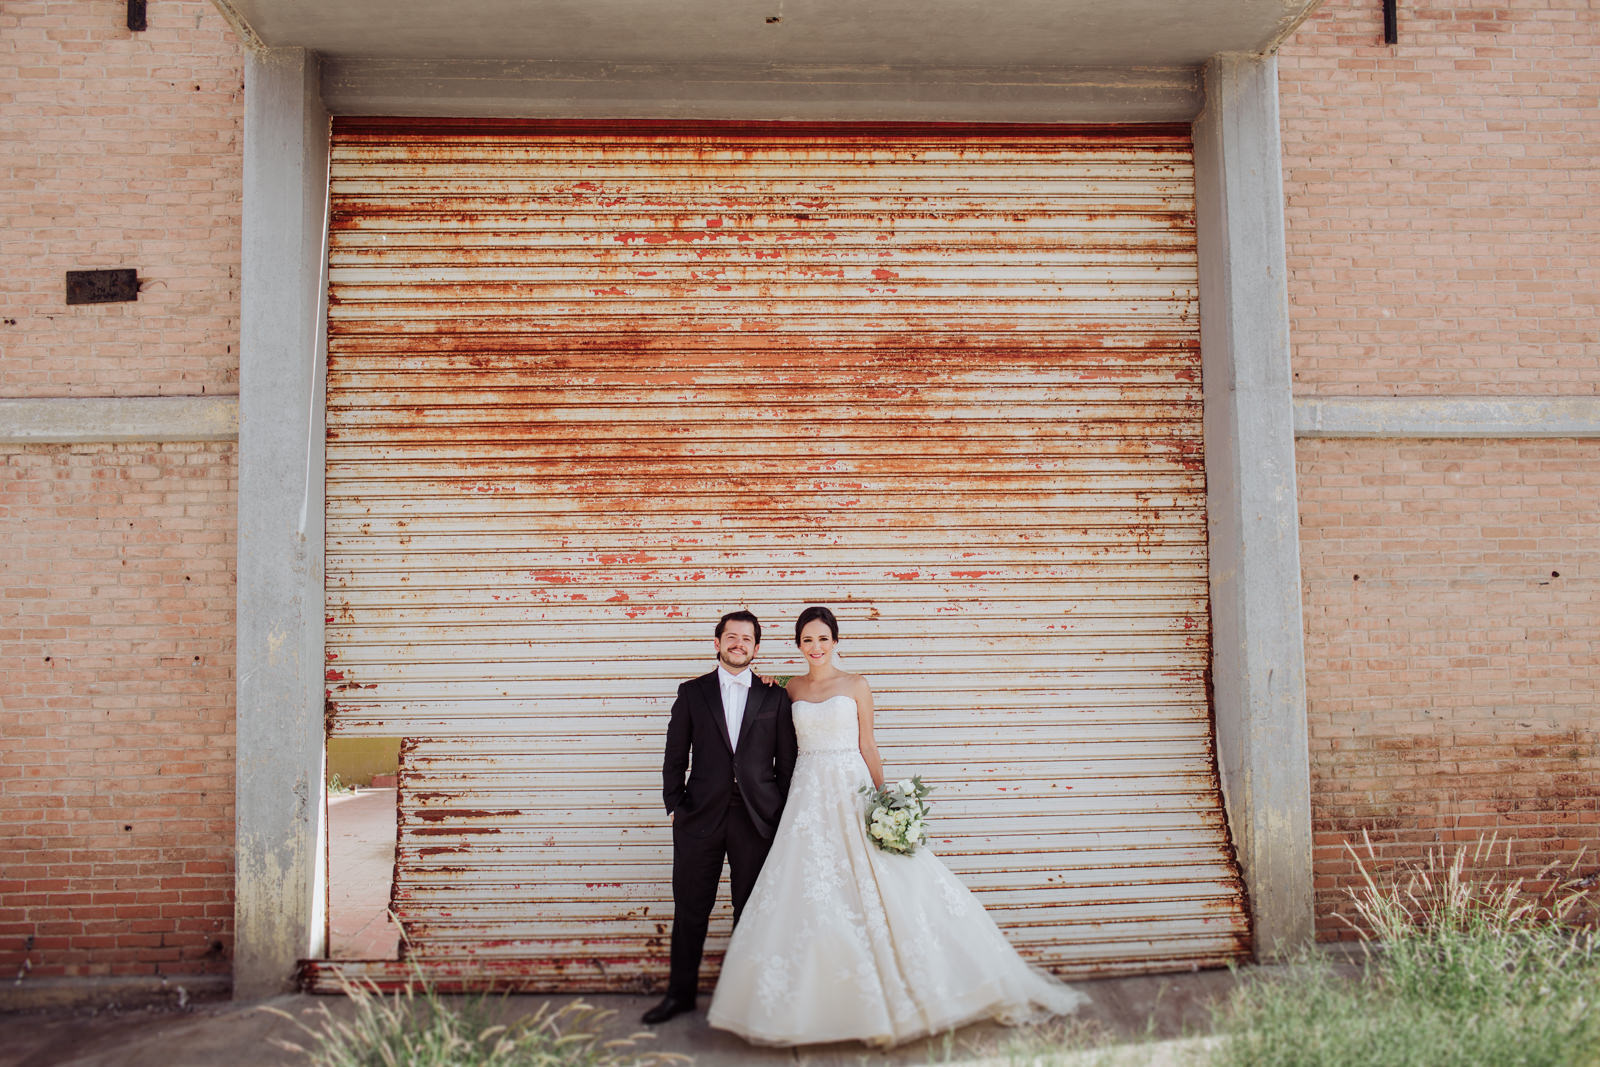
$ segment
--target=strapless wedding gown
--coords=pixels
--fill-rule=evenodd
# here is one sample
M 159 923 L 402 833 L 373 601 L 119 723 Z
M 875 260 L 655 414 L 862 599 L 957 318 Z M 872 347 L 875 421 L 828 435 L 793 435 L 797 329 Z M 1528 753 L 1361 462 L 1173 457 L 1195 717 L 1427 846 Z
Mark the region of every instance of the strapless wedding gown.
M 858 746 L 857 709 L 853 698 L 843 694 L 821 702 L 794 701 L 793 711 L 799 754 L 776 838 L 730 942 L 708 1015 L 709 1024 L 760 1044 L 791 1045 L 853 1040 L 885 1046 L 991 1017 L 1014 1023 L 1036 1016 L 1071 1012 L 1088 998 L 1023 961 L 972 894 L 925 845 L 910 857 L 885 853 L 869 843 L 864 824 L 865 799 L 857 789 L 872 782 Z

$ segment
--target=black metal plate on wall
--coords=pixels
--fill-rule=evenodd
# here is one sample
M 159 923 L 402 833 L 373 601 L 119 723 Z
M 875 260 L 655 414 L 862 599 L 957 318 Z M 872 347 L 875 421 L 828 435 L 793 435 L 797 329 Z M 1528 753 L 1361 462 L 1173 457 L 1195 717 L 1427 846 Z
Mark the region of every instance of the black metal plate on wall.
M 127 301 L 137 300 L 138 291 L 137 269 L 109 269 L 100 270 L 66 271 L 66 303 L 70 305 Z

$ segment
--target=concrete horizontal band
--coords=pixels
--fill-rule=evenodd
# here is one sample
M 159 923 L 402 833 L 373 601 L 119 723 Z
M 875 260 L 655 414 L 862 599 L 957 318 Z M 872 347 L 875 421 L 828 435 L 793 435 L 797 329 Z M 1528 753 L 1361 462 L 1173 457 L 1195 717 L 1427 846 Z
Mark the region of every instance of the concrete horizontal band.
M 26 978 L 0 984 L 0 1011 L 33 1011 L 114 1005 L 124 1009 L 145 1006 L 180 1006 L 194 999 L 212 999 L 227 995 L 232 981 L 225 975 L 171 975 L 167 976 L 141 976 Z
M 1577 438 L 1600 437 L 1600 396 L 1592 397 L 1470 397 L 1296 398 L 1293 405 L 1296 438 Z M 238 398 L 234 396 L 208 397 L 72 398 L 0 399 L 0 445 L 82 442 L 236 440 L 238 436 Z
M 333 114 L 527 118 L 817 120 L 856 121 L 1129 122 L 1190 121 L 1199 111 L 1202 95 L 1194 69 L 947 69 L 747 64 L 640 64 L 533 61 L 411 61 L 328 57 L 322 62 L 322 100 Z
M 230 441 L 238 439 L 239 407 L 238 396 L 91 398 L 0 398 L 0 445 L 113 442 Z
M 1295 437 L 1301 438 L 1600 438 L 1600 396 L 1570 397 L 1436 397 L 1369 397 L 1295 398 L 1294 405 Z

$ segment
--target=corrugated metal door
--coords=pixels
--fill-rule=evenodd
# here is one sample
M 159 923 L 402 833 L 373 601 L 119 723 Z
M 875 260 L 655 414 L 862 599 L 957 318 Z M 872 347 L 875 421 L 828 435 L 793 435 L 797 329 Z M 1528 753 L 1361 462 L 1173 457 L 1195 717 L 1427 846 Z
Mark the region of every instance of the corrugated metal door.
M 1026 956 L 1068 976 L 1220 964 L 1246 951 L 1247 927 L 1218 792 L 1206 684 L 1209 638 L 1191 151 L 1185 130 L 575 126 L 346 121 L 335 124 L 328 399 L 327 649 L 331 732 L 405 736 L 395 905 L 417 958 L 435 975 L 466 982 L 511 977 L 529 989 L 624 989 L 659 983 L 666 969 L 670 844 L 660 805 L 660 753 L 675 683 L 712 667 L 711 628 L 721 611 L 748 605 L 767 623 L 761 665 L 777 675 L 800 670 L 789 628 L 804 603 L 831 603 L 842 620 L 846 664 L 874 681 L 889 774 L 922 773 L 936 785 L 937 849 L 984 901 Z M 725 909 L 708 948 L 709 980 L 728 931 Z

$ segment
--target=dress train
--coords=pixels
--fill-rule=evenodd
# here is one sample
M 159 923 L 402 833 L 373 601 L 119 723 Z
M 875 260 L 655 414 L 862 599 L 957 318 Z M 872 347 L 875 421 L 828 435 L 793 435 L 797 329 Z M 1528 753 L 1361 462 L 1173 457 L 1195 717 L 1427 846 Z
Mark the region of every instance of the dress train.
M 851 1040 L 887 1046 L 989 1017 L 1009 1023 L 1076 1010 L 1088 997 L 1024 962 L 974 896 L 925 845 L 910 857 L 891 854 L 874 847 L 866 836 L 860 787 L 872 781 L 859 751 L 855 701 L 842 694 L 821 702 L 794 701 L 799 756 L 777 836 L 729 945 L 708 1016 L 711 1025 L 764 1045 L 796 1045 Z

